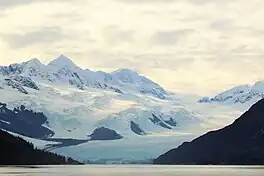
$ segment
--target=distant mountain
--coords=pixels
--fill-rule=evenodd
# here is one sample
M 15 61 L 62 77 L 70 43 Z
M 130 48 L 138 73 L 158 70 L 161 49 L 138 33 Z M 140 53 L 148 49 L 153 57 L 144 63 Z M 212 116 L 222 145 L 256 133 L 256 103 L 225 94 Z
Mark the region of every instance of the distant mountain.
M 53 153 L 48 152 L 40 150 L 34 148 L 33 144 L 27 142 L 21 138 L 17 137 L 14 136 L 4 131 L 0 130 L 0 156 L 1 154 L 0 161 L 0 165 L 49 165 L 70 164 L 79 164 L 78 162 L 73 160 L 70 158 L 66 158 Z
M 264 163 L 264 98 L 254 105 L 246 112 L 232 124 L 222 129 L 216 131 L 212 131 L 202 136 L 195 139 L 191 142 L 186 142 L 177 148 L 173 149 L 154 160 L 154 164 L 198 164 L 196 165 L 210 164 L 219 165 L 217 164 L 234 165 L 263 165 Z
M 264 81 L 260 81 L 251 86 L 249 85 L 243 85 L 232 88 L 221 93 L 212 98 L 208 97 L 204 97 L 197 102 L 204 103 L 217 102 L 221 103 L 234 104 L 247 104 L 251 105 L 255 103 L 261 99 L 264 98 Z
M 36 82 L 44 82 L 58 84 L 68 84 L 76 87 L 83 90 L 87 87 L 109 90 L 117 93 L 132 92 L 151 95 L 158 98 L 162 99 L 166 99 L 167 92 L 161 87 L 156 83 L 145 77 L 140 75 L 136 72 L 128 69 L 121 69 L 111 73 L 99 72 L 95 72 L 88 69 L 84 70 L 76 65 L 72 60 L 63 55 L 61 55 L 47 65 L 42 64 L 39 60 L 35 58 L 26 62 L 18 64 L 12 64 L 8 66 L 0 66 L 0 87 L 8 86 L 18 90 L 19 91 L 26 94 L 29 93 L 23 88 L 28 87 L 38 90 Z

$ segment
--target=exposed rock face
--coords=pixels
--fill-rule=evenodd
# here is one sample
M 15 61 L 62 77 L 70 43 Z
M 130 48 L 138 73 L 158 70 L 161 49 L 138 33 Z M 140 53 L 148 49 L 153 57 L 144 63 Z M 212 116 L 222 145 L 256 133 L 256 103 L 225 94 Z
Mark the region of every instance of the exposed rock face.
M 132 131 L 138 135 L 146 135 L 147 133 L 139 127 L 139 125 L 132 121 L 130 123 L 130 127 Z
M 104 127 L 100 127 L 100 128 L 95 129 L 91 135 L 89 135 L 91 141 L 92 140 L 115 140 L 122 139 L 123 137 L 115 131 Z
M 26 94 L 28 94 L 28 92 L 26 91 L 21 83 L 14 81 L 11 79 L 5 79 L 6 83 L 6 85 L 14 89 L 16 89 L 20 92 Z
M 20 64 L 12 64 L 8 66 L 4 66 L 0 67 L 0 74 L 3 74 L 1 75 L 6 76 L 12 74 L 21 74 L 23 69 L 22 68 Z
M 96 82 L 95 81 L 94 85 L 92 85 L 92 87 L 97 88 L 109 90 L 114 91 L 114 92 L 122 94 L 123 92 L 119 89 L 104 83 Z M 88 84 L 87 86 L 91 86 L 91 85 Z
M 34 81 L 31 81 L 33 80 L 29 77 L 27 77 L 19 75 L 13 75 L 15 76 L 11 76 L 10 79 L 14 80 L 12 81 L 16 81 L 20 83 L 21 83 L 22 87 L 23 86 L 37 90 L 39 90 L 39 88 Z
M 0 128 L 12 132 L 26 136 L 36 138 L 46 138 L 50 137 L 54 135 L 54 132 L 47 128 L 42 125 L 47 124 L 47 117 L 42 113 L 38 113 L 31 111 L 33 110 L 28 110 L 22 105 L 18 108 L 14 108 L 14 110 L 12 110 L 8 109 L 6 104 L 4 103 L 0 103 Z
M 20 75 L 13 75 L 12 73 L 12 75 L 4 77 L 5 78 L 0 79 L 0 88 L 3 89 L 4 89 L 5 86 L 8 86 L 19 91 L 20 92 L 26 94 L 28 94 L 28 91 L 24 88 L 27 88 L 25 87 L 37 90 L 39 90 L 39 88 L 35 82 L 29 77 L 24 76 Z
M 196 139 L 191 142 L 186 142 L 184 143 L 176 149 L 172 149 L 172 150 L 168 152 L 154 160 L 154 164 L 196 164 L 201 165 L 205 164 L 209 164 L 244 165 L 264 165 L 264 116 L 263 118 L 264 111 L 264 98 L 254 105 L 246 112 L 232 124 L 222 129 L 216 131 L 212 131 Z
M 176 127 L 177 126 L 177 122 L 173 119 L 171 118 L 168 120 L 164 120 L 165 122 L 171 126 Z
M 160 126 L 164 128 L 171 129 L 173 128 L 165 122 L 162 118 L 157 116 L 154 114 L 151 115 L 154 117 L 149 118 L 153 123 Z

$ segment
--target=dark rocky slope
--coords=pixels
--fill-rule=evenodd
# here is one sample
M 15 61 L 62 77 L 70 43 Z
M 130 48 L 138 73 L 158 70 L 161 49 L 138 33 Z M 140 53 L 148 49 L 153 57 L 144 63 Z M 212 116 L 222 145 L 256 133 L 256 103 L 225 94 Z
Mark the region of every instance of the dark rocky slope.
M 96 128 L 91 135 L 89 135 L 91 141 L 96 140 L 116 140 L 124 138 L 114 130 L 112 130 L 108 128 L 102 127 L 98 127 L 100 128 Z
M 146 135 L 147 133 L 143 130 L 142 130 L 138 124 L 133 121 L 131 121 L 130 124 L 130 128 L 135 134 L 140 135 Z
M 219 165 L 217 164 L 234 165 L 260 165 L 264 164 L 264 100 L 260 100 L 232 124 L 222 129 L 216 131 L 212 131 L 202 136 L 195 139 L 191 142 L 186 142 L 177 148 L 173 149 L 154 160 L 154 164 L 200 164 L 198 165 L 208 164 Z
M 19 107 L 12 110 L 7 108 L 7 104 L 3 103 L 0 102 L 0 129 L 2 129 L 19 134 L 30 137 L 35 138 L 39 138 L 43 139 L 54 136 L 54 132 L 42 125 L 48 124 L 47 118 L 43 113 L 39 112 L 33 112 L 32 110 L 28 110 L 22 105 Z
M 0 130 L 0 165 L 47 165 L 68 164 L 79 164 L 78 162 L 73 160 L 70 158 L 66 158 L 53 153 L 48 152 L 36 149 L 34 147 L 32 144 L 27 142 L 21 138 L 17 137 L 14 136 L 4 131 Z

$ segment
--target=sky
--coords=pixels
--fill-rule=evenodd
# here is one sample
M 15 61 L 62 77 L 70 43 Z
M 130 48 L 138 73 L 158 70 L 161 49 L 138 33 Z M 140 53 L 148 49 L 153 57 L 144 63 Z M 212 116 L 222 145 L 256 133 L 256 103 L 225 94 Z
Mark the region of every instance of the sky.
M 0 0 L 0 65 L 7 65 L 12 63 L 25 61 L 34 58 L 39 58 L 43 63 L 47 63 L 63 53 L 81 67 L 96 70 L 111 71 L 121 68 L 129 68 L 135 70 L 157 82 L 166 89 L 171 91 L 193 93 L 201 95 L 210 96 L 236 85 L 250 83 L 264 79 L 263 69 L 264 61 L 264 27 L 263 23 L 264 17 L 264 0 L 258 0 L 122 0 Z

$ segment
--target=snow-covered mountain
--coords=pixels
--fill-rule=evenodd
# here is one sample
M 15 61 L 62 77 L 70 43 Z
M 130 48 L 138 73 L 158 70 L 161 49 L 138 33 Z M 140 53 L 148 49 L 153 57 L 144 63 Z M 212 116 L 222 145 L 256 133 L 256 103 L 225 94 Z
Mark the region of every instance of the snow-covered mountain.
M 258 82 L 257 82 L 253 85 L 242 85 L 232 88 L 221 93 L 212 98 L 208 97 L 204 97 L 197 102 L 203 103 L 207 103 L 214 102 L 229 104 L 230 105 L 235 104 L 240 105 L 244 105 L 248 108 L 251 105 L 255 103 L 261 99 L 264 98 L 264 81 L 260 81 Z
M 78 159 L 101 162 L 127 160 L 141 161 L 154 158 L 177 144 L 195 137 L 208 130 L 222 127 L 231 122 L 243 112 L 228 107 L 211 104 L 205 104 L 197 103 L 197 96 L 169 93 L 156 83 L 132 70 L 122 69 L 109 73 L 93 71 L 80 68 L 68 58 L 62 55 L 48 64 L 42 64 L 37 58 L 23 63 L 0 67 L 0 128 L 4 129 L 34 141 L 44 140 L 43 144 L 47 144 L 46 149 Z M 111 152 L 118 149 L 119 152 Z
M 30 79 L 43 82 L 43 81 L 56 84 L 69 84 L 74 86 L 82 90 L 87 87 L 98 88 L 113 91 L 118 93 L 131 92 L 151 95 L 161 99 L 165 99 L 167 94 L 165 90 L 157 84 L 149 79 L 145 77 L 138 74 L 138 73 L 128 69 L 122 69 L 115 71 L 111 73 L 100 72 L 96 72 L 86 69 L 85 71 L 76 65 L 68 58 L 62 55 L 56 59 L 52 61 L 47 65 L 42 64 L 37 58 L 33 59 L 29 61 L 18 64 L 13 64 L 8 66 L 0 67 L 0 75 L 4 76 L 5 81 L 8 82 L 9 86 L 18 87 L 18 80 L 14 80 L 17 82 L 11 82 L 12 80 L 5 80 L 13 76 L 20 76 L 20 79 Z M 26 92 L 21 88 L 16 88 L 21 90 L 21 92 Z

